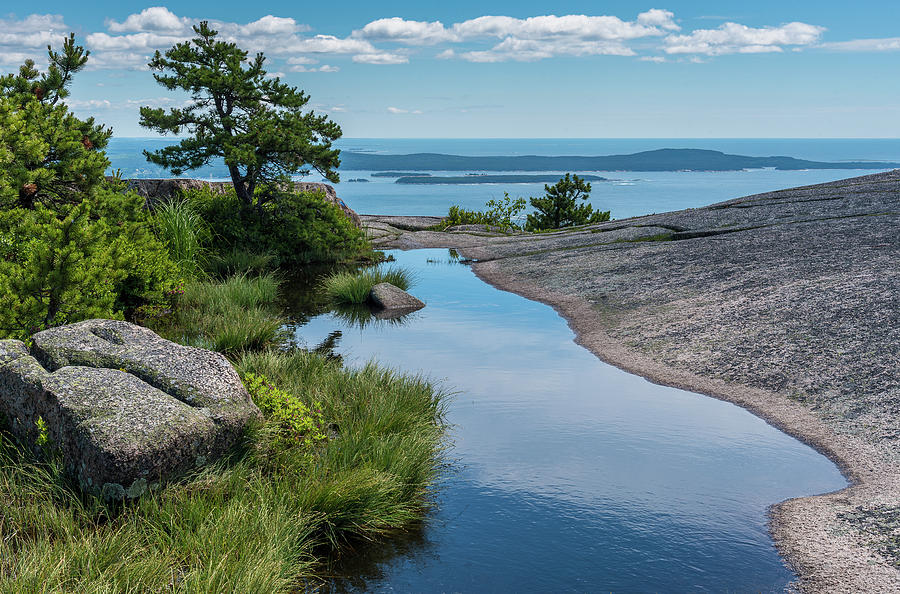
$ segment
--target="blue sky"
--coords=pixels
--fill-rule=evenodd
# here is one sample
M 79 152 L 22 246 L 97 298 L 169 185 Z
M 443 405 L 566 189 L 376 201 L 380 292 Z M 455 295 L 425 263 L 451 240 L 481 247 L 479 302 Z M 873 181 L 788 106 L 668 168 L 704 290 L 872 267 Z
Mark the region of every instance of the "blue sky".
M 112 126 L 119 136 L 148 136 L 137 124 L 139 105 L 179 105 L 184 99 L 157 86 L 145 65 L 152 54 L 190 36 L 190 24 L 205 19 L 246 50 L 266 52 L 269 70 L 312 95 L 311 105 L 341 123 L 346 137 L 682 137 L 900 137 L 900 8 L 897 2 L 656 2 L 638 4 L 631 2 L 374 2 L 201 2 L 158 4 L 131 1 L 74 3 L 52 0 L 39 3 L 40 13 L 28 13 L 26 3 L 0 9 L 0 71 L 11 71 L 28 55 L 43 63 L 45 45 L 72 31 L 92 52 L 90 67 L 76 79 L 69 105 L 81 115 L 91 115 Z

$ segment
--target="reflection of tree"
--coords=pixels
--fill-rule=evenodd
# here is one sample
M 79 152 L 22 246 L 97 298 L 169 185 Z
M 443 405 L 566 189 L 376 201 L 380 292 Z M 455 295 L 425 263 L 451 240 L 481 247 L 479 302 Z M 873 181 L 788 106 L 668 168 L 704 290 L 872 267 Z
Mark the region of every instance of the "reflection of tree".
M 342 362 L 342 356 L 335 351 L 342 336 L 342 330 L 335 330 L 330 333 L 323 341 L 311 351 L 326 358 L 331 361 Z
M 341 551 L 340 557 L 331 558 L 321 575 L 331 578 L 315 591 L 325 594 L 339 594 L 368 591 L 373 584 L 386 578 L 385 571 L 395 559 L 418 560 L 428 557 L 437 559 L 433 551 L 434 543 L 428 539 L 424 525 L 419 525 L 410 530 L 394 535 L 383 541 L 376 542 L 362 541 L 351 543 Z

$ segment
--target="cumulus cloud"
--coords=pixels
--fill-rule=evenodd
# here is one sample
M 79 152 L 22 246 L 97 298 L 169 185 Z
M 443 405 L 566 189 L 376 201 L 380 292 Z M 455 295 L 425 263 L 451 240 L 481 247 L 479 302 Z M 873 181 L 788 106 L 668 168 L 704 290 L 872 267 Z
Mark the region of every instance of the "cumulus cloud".
M 664 51 L 670 54 L 698 54 L 712 56 L 724 54 L 782 52 L 785 46 L 807 46 L 817 43 L 825 30 L 823 27 L 800 22 L 794 22 L 775 27 L 752 28 L 738 23 L 728 22 L 715 29 L 698 29 L 686 35 L 671 35 L 666 37 Z
M 21 20 L 11 19 L 0 19 L 0 53 L 6 51 L 8 46 L 10 52 L 28 49 L 35 49 L 44 50 L 48 44 L 60 44 L 62 40 L 69 32 L 69 28 L 65 23 L 61 15 L 42 15 L 32 14 Z
M 657 27 L 663 30 L 670 31 L 676 31 L 681 29 L 674 21 L 674 15 L 671 11 L 658 9 L 651 9 L 638 15 L 637 22 L 642 25 L 653 27 Z
M 641 61 L 657 63 L 663 63 L 668 62 L 666 58 L 662 56 L 642 56 L 638 59 Z
M 421 45 L 439 43 L 445 41 L 453 40 L 454 35 L 448 31 L 440 21 L 429 22 L 406 20 L 398 17 L 380 19 L 370 22 L 361 29 L 353 32 L 351 37 L 375 41 L 387 41 L 403 43 L 413 45 Z
M 136 14 L 131 14 L 122 22 L 117 22 L 111 19 L 106 20 L 106 27 L 110 32 L 117 33 L 140 32 L 153 31 L 151 32 L 183 33 L 190 30 L 190 20 L 177 16 L 165 7 L 158 6 L 147 8 Z

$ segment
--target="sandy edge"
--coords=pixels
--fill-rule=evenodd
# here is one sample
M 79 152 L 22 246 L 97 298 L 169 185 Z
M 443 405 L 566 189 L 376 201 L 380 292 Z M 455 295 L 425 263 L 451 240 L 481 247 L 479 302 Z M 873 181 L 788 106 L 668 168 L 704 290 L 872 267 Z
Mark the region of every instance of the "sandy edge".
M 575 342 L 586 348 L 603 361 L 655 383 L 688 390 L 733 403 L 760 417 L 780 430 L 806 443 L 835 462 L 851 484 L 847 488 L 833 493 L 792 499 L 772 505 L 769 512 L 769 528 L 779 552 L 798 576 L 799 581 L 792 585 L 804 592 L 900 592 L 900 573 L 837 520 L 836 513 L 859 505 L 867 506 L 894 502 L 900 489 L 900 469 L 885 462 L 883 455 L 863 438 L 836 433 L 809 409 L 776 393 L 704 377 L 659 363 L 625 346 L 605 333 L 599 313 L 586 301 L 577 297 L 547 291 L 502 272 L 502 260 L 475 262 L 472 267 L 479 278 L 495 287 L 553 307 L 566 321 L 575 334 Z

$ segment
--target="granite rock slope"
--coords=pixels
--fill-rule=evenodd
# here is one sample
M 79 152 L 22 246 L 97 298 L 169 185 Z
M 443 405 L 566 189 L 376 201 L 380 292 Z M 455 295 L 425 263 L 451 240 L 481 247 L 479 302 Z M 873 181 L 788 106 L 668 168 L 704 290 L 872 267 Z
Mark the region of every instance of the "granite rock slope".
M 772 508 L 772 530 L 778 546 L 800 575 L 800 588 L 807 591 L 900 591 L 900 532 L 895 518 L 900 517 L 900 169 L 834 182 L 753 195 L 695 209 L 644 216 L 544 234 L 469 234 L 403 230 L 395 217 L 363 217 L 378 246 L 399 248 L 452 247 L 477 260 L 473 267 L 477 274 L 494 285 L 555 306 L 570 322 L 578 341 L 603 359 L 658 382 L 690 389 L 737 403 L 825 453 L 839 464 L 853 486 L 834 494 L 790 500 Z

